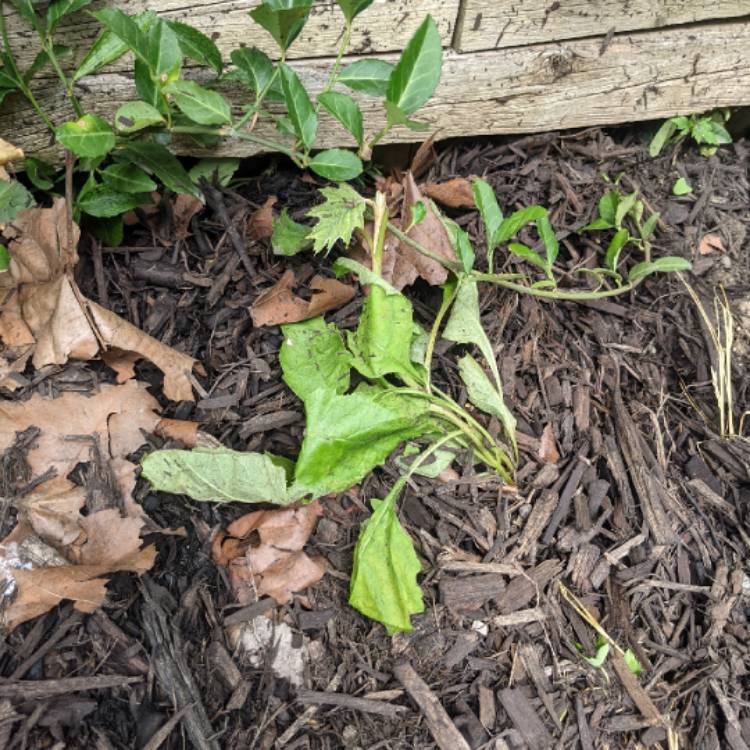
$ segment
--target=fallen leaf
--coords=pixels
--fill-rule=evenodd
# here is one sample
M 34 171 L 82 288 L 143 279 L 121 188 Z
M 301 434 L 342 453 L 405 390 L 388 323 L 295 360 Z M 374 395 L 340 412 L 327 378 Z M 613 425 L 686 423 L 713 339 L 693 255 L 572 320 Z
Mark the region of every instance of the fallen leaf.
M 75 485 L 63 476 L 57 476 L 38 487 L 19 501 L 19 517 L 26 520 L 37 536 L 48 543 L 57 546 L 64 546 L 73 543 L 80 535 L 79 513 L 86 503 L 86 492 L 84 487 Z
M 435 161 L 434 142 L 438 131 L 431 133 L 428 139 L 423 142 L 418 148 L 411 161 L 410 170 L 413 175 L 417 179 L 427 172 Z
M 19 148 L 0 138 L 0 167 L 4 167 L 8 163 L 14 161 L 19 160 L 24 158 L 24 152 Z
M 560 458 L 557 447 L 553 428 L 551 424 L 547 424 L 544 428 L 542 434 L 539 444 L 538 455 L 539 459 L 544 463 L 553 464 L 557 464 Z
M 700 255 L 706 255 L 710 254 L 716 250 L 720 252 L 725 252 L 725 250 L 721 236 L 716 233 L 710 233 L 705 235 L 704 235 L 699 244 L 699 251 Z
M 178 441 L 188 447 L 192 448 L 197 444 L 200 424 L 197 422 L 185 420 L 162 418 L 157 424 L 154 430 L 156 435 Z
M 112 348 L 102 352 L 101 357 L 104 362 L 107 366 L 115 371 L 116 375 L 116 383 L 121 384 L 135 377 L 135 366 L 137 362 L 141 357 L 138 353 L 125 351 L 116 348 Z
M 308 302 L 292 292 L 296 282 L 293 270 L 287 270 L 279 281 L 271 288 L 261 293 L 249 310 L 255 327 L 274 325 L 297 322 L 318 316 L 332 309 L 340 307 L 350 301 L 355 296 L 355 288 L 338 281 L 317 275 L 310 281 L 310 287 L 313 291 L 312 297 Z
M 180 240 L 184 240 L 191 235 L 189 229 L 192 218 L 204 208 L 204 203 L 194 196 L 187 194 L 178 194 L 174 200 L 172 208 L 173 230 L 175 239 Z
M 278 200 L 276 196 L 270 196 L 263 205 L 252 214 L 247 223 L 247 236 L 252 241 L 257 241 L 263 239 L 270 238 L 273 233 L 273 206 Z
M 245 604 L 265 595 L 271 596 L 281 604 L 291 600 L 293 593 L 317 582 L 325 573 L 324 566 L 307 555 L 302 551 L 322 512 L 321 504 L 316 501 L 304 506 L 252 512 L 239 518 L 214 540 L 212 551 L 213 557 L 216 562 L 227 567 L 236 599 Z
M 476 207 L 473 193 L 472 184 L 469 179 L 462 177 L 457 177 L 445 182 L 439 183 L 428 183 L 421 186 L 422 193 L 435 201 L 451 208 L 461 208 L 472 209 Z

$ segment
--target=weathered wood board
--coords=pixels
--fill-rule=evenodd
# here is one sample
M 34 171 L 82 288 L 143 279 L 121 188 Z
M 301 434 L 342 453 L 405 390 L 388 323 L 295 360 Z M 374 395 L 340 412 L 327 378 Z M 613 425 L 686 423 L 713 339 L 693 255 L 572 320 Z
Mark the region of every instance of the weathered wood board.
M 750 104 L 750 21 L 693 26 L 688 33 L 682 28 L 617 35 L 605 46 L 599 37 L 462 55 L 454 52 L 446 53 L 442 80 L 434 98 L 418 115 L 438 129 L 440 138 L 470 134 L 492 134 L 530 132 L 659 118 L 717 107 Z M 50 149 L 50 138 L 31 110 L 16 97 L 0 111 L 0 134 L 7 134 L 28 152 Z M 111 116 L 117 107 L 134 96 L 132 80 L 123 73 L 111 73 L 85 79 L 84 105 L 104 116 Z M 309 60 L 293 63 L 312 91 L 321 89 L 330 60 Z M 57 119 L 71 116 L 58 85 L 49 80 L 39 94 Z M 321 126 L 323 148 L 350 143 L 343 130 L 329 120 Z M 374 130 L 383 120 L 379 106 L 373 99 L 361 99 L 366 121 Z M 223 155 L 249 155 L 258 151 L 249 143 L 228 142 L 219 147 Z M 403 129 L 392 132 L 392 141 L 415 141 L 415 133 Z M 182 152 L 201 153 L 199 149 L 182 143 Z M 258 132 L 268 137 L 272 132 L 261 127 Z M 236 91 L 227 91 L 237 101 Z M 19 134 L 19 122 L 25 125 Z
M 710 3 L 703 0 L 561 0 L 557 3 L 550 0 L 463 0 L 454 42 L 455 49 L 460 52 L 480 51 L 608 34 L 666 27 L 703 21 L 732 18 L 750 14 L 750 0 L 716 0 Z
M 277 56 L 278 50 L 269 34 L 253 22 L 248 13 L 260 0 L 221 0 L 214 2 L 175 0 L 119 0 L 107 2 L 100 0 L 90 8 L 117 7 L 132 15 L 147 10 L 156 10 L 164 18 L 188 23 L 212 37 L 227 61 L 232 50 L 242 46 L 255 46 L 272 56 Z M 461 0 L 375 0 L 363 15 L 353 31 L 350 49 L 353 54 L 361 55 L 401 50 L 428 13 L 435 19 L 445 46 L 450 46 Z M 342 14 L 333 0 L 315 3 L 308 22 L 288 53 L 291 58 L 303 58 L 335 56 L 342 32 Z M 59 33 L 61 42 L 75 50 L 75 60 L 66 60 L 68 67 L 80 61 L 101 30 L 100 24 L 86 13 L 78 13 L 61 23 Z M 14 52 L 23 70 L 30 65 L 40 48 L 36 36 L 11 8 L 9 3 L 5 3 L 8 29 Z M 128 56 L 112 66 L 109 70 L 124 70 L 132 68 L 132 59 Z

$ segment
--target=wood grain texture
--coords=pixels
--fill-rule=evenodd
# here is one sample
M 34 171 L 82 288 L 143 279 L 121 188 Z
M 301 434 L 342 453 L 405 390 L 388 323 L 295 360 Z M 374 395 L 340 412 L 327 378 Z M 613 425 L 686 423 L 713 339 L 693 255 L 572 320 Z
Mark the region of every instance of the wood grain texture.
M 148 9 L 158 11 L 160 17 L 190 24 L 213 38 L 227 61 L 230 51 L 241 46 L 256 46 L 271 56 L 277 56 L 277 49 L 271 37 L 248 16 L 248 11 L 260 4 L 260 0 L 157 0 L 99 0 L 88 8 L 116 7 L 131 15 Z M 355 22 L 350 48 L 351 54 L 373 54 L 400 51 L 428 13 L 436 20 L 445 47 L 451 44 L 460 0 L 376 0 Z M 291 58 L 302 58 L 335 56 L 343 28 L 343 15 L 334 0 L 315 0 L 308 22 L 288 53 Z M 84 11 L 62 20 L 56 39 L 73 49 L 78 63 L 101 30 L 100 25 Z M 12 9 L 9 3 L 4 4 L 11 44 L 22 68 L 26 68 L 40 49 L 36 37 Z M 132 63 L 125 58 L 108 70 L 126 70 Z
M 733 18 L 750 14 L 750 0 L 614 0 L 563 0 L 559 3 L 548 0 L 463 0 L 455 41 L 455 50 L 463 52 L 487 50 L 603 35 L 611 31 L 617 33 L 660 28 L 709 20 Z
M 599 40 L 586 40 L 464 55 L 447 52 L 442 80 L 434 98 L 415 116 L 430 123 L 442 138 L 465 135 L 523 133 L 661 118 L 723 106 L 750 104 L 750 22 L 745 21 L 616 36 L 602 53 Z M 9 96 L 0 111 L 0 132 L 30 153 L 40 150 L 50 154 L 50 136 L 24 101 Z M 127 75 L 114 73 L 84 79 L 83 104 L 102 116 L 110 117 L 119 105 L 135 96 L 132 82 Z M 38 94 L 57 122 L 72 116 L 55 81 L 46 80 Z M 329 66 L 329 60 L 294 63 L 312 91 L 320 90 Z M 346 133 L 329 119 L 322 118 L 320 141 L 322 148 L 351 143 Z M 361 98 L 367 129 L 376 130 L 384 120 L 377 100 Z M 251 143 L 227 142 L 219 146 L 219 154 L 244 156 L 259 152 Z M 388 137 L 390 141 L 412 142 L 420 139 L 418 134 L 399 128 Z M 183 153 L 206 153 L 185 141 L 175 149 Z M 262 123 L 257 131 L 267 137 L 275 135 L 271 127 Z M 243 100 L 235 89 L 227 91 L 236 103 Z

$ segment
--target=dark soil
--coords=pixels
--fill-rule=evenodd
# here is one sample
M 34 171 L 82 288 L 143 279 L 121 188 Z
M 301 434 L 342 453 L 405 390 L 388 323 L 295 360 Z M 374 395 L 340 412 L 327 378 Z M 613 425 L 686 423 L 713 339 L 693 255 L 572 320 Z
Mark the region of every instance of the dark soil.
M 243 506 L 202 504 L 138 487 L 138 499 L 159 525 L 187 529 L 187 537 L 155 536 L 160 553 L 155 568 L 140 581 L 129 573 L 113 576 L 107 608 L 84 617 L 67 604 L 10 634 L 0 645 L 0 746 L 11 748 L 434 748 L 440 740 L 400 663 L 409 662 L 472 748 L 668 748 L 668 728 L 674 728 L 680 747 L 743 750 L 750 746 L 750 526 L 750 449 L 746 441 L 716 436 L 710 350 L 693 303 L 676 275 L 654 275 L 630 295 L 593 304 L 549 303 L 486 286 L 481 300 L 485 326 L 498 354 L 510 406 L 524 435 L 516 492 L 475 477 L 470 462 L 453 483 L 414 478 L 401 501 L 402 516 L 423 562 L 422 586 L 427 606 L 411 633 L 392 637 L 347 606 L 348 577 L 358 528 L 368 512 L 361 499 L 383 495 L 398 470 L 387 466 L 366 480 L 358 493 L 331 498 L 308 548 L 328 561 L 330 573 L 286 607 L 268 600 L 241 610 L 233 603 L 225 573 L 210 560 L 211 533 L 249 510 Z M 638 131 L 594 131 L 442 144 L 428 181 L 480 174 L 492 183 L 504 208 L 544 204 L 561 239 L 561 260 L 576 261 L 598 248 L 574 232 L 595 216 L 597 201 L 611 180 L 640 191 L 650 209 L 662 211 L 653 254 L 687 256 L 696 264 L 690 283 L 707 298 L 721 282 L 738 316 L 734 365 L 736 417 L 747 407 L 750 268 L 748 141 L 740 141 L 707 159 L 688 146 L 652 161 Z M 303 434 L 303 409 L 280 380 L 278 328 L 253 329 L 247 306 L 292 263 L 302 281 L 330 265 L 330 258 L 277 259 L 265 241 L 246 245 L 257 274 L 247 276 L 216 213 L 205 209 L 188 240 L 166 248 L 142 226 L 131 229 L 126 250 L 106 250 L 98 286 L 91 257 L 84 252 L 78 275 L 82 289 L 152 335 L 198 358 L 207 368 L 196 403 L 163 403 L 166 416 L 196 420 L 227 447 L 294 455 Z M 293 645 L 309 654 L 303 688 L 294 687 L 271 670 L 272 651 L 256 666 L 231 647 L 226 629 L 266 614 L 293 629 Z M 273 162 L 234 191 L 224 191 L 223 204 L 240 233 L 248 215 L 272 194 L 298 218 L 317 200 L 315 185 Z M 43 374 L 26 371 L 27 385 L 0 398 L 26 399 L 37 388 L 53 394 L 114 379 L 104 365 L 74 363 Z M 598 670 L 579 656 L 596 652 L 596 634 L 561 595 L 559 581 L 576 593 L 621 648 L 633 650 L 645 671 L 637 679 L 613 652 Z M 439 301 L 435 290 L 418 285 L 409 291 L 419 317 L 428 325 Z M 561 456 L 557 465 L 539 461 L 539 437 L 550 424 Z M 452 357 L 439 360 L 437 378 L 461 397 Z M 361 298 L 328 317 L 344 327 L 355 325 Z M 708 233 L 719 233 L 725 250 L 699 256 L 699 242 Z M 142 363 L 137 374 L 161 400 L 159 372 Z M 691 182 L 693 194 L 676 199 L 670 189 L 680 174 Z M 474 235 L 478 230 L 477 214 L 471 211 L 452 213 Z M 61 693 L 32 691 L 39 680 L 60 680 Z M 11 510 L 2 531 L 4 536 L 15 523 Z

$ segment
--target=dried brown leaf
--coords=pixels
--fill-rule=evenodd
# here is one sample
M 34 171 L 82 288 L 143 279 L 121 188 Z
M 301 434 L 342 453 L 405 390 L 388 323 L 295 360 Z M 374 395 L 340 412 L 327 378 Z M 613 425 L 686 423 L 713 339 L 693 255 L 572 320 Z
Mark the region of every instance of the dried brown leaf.
M 433 132 L 426 141 L 419 146 L 411 161 L 410 170 L 416 179 L 418 179 L 427 172 L 435 161 L 434 141 L 438 132 Z
M 312 297 L 308 302 L 292 292 L 296 282 L 294 272 L 288 269 L 275 285 L 261 294 L 249 310 L 255 327 L 297 322 L 318 316 L 329 310 L 342 306 L 351 300 L 355 294 L 354 288 L 336 280 L 317 275 L 310 281 L 310 287 L 313 291 Z
M 424 184 L 421 187 L 423 194 L 441 204 L 453 208 L 459 209 L 463 208 L 468 209 L 472 209 L 476 207 L 471 182 L 467 179 L 463 177 L 457 177 L 445 182 Z
M 699 251 L 700 255 L 707 255 L 712 253 L 715 251 L 726 252 L 721 236 L 717 233 L 709 233 L 704 235 L 699 244 Z
M 4 165 L 13 161 L 19 160 L 24 158 L 24 153 L 21 149 L 10 143 L 0 138 L 0 167 L 4 167 Z
M 200 424 L 197 422 L 185 420 L 162 418 L 158 423 L 154 431 L 156 435 L 178 441 L 188 447 L 194 447 L 197 442 Z
M 539 444 L 538 455 L 539 459 L 544 463 L 553 464 L 557 464 L 560 458 L 555 439 L 554 430 L 552 424 L 548 424 L 544 427 Z
M 135 352 L 124 351 L 117 348 L 112 348 L 102 352 L 101 357 L 104 362 L 107 366 L 115 371 L 116 375 L 116 383 L 121 384 L 135 377 L 135 365 L 141 356 Z
M 278 200 L 276 196 L 270 196 L 263 205 L 252 214 L 247 223 L 247 236 L 252 242 L 271 237 L 273 230 L 273 206 Z
M 184 240 L 191 235 L 189 228 L 192 218 L 204 209 L 204 203 L 194 196 L 187 194 L 180 194 L 175 197 L 172 208 L 174 238 L 177 240 Z
M 37 536 L 50 544 L 57 546 L 65 546 L 74 542 L 81 535 L 81 527 L 79 523 L 80 511 L 86 503 L 86 493 L 85 488 L 74 484 L 64 477 L 58 476 L 42 484 L 19 502 L 19 516 L 27 521 Z

